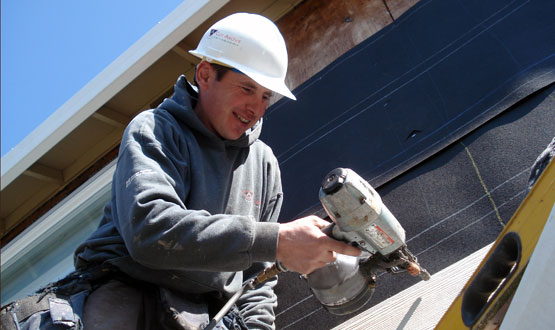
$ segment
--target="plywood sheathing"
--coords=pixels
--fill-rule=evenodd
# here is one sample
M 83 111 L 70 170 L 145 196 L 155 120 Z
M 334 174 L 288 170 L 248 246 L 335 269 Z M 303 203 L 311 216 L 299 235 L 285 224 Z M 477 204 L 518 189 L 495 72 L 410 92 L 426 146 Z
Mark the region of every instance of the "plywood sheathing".
M 393 1 L 375 0 L 348 0 L 340 1 L 306 0 L 276 23 L 284 36 L 289 54 L 289 67 L 286 83 L 290 88 L 294 89 L 324 68 L 346 52 L 390 24 L 418 1 L 414 0 Z

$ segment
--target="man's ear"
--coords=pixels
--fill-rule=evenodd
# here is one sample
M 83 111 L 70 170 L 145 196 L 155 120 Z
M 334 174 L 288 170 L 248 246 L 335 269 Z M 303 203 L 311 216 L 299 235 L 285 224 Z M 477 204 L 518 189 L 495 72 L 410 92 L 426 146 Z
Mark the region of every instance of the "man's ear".
M 195 73 L 196 81 L 198 85 L 201 90 L 206 88 L 207 87 L 211 77 L 212 72 L 212 68 L 210 64 L 207 61 L 203 61 L 197 65 L 196 71 Z

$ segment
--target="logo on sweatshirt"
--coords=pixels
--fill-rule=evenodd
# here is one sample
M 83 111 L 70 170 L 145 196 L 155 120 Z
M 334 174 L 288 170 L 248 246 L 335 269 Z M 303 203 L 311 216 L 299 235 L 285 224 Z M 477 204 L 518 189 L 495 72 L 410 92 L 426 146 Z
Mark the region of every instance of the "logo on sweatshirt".
M 128 188 L 131 183 L 138 177 L 142 175 L 154 173 L 154 171 L 149 169 L 145 169 L 147 170 L 142 170 L 135 173 L 129 178 L 126 181 L 126 188 Z
M 255 196 L 254 192 L 247 190 L 243 190 L 242 192 L 243 198 L 245 201 L 253 203 L 257 206 L 259 206 L 261 205 L 261 201 L 259 200 L 255 200 Z

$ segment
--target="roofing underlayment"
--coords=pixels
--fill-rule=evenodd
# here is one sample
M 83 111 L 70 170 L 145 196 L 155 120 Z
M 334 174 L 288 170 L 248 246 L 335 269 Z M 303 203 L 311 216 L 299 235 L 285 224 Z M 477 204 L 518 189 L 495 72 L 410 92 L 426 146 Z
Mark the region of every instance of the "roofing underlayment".
M 552 41 L 555 30 L 555 1 L 421 1 L 392 24 L 345 54 L 294 91 L 299 101 L 294 102 L 283 99 L 268 110 L 262 139 L 272 147 L 280 162 L 285 196 L 281 219 L 285 221 L 313 213 L 323 214 L 317 195 L 320 182 L 329 171 L 337 167 L 351 167 L 376 187 L 384 202 L 405 228 L 410 249 L 432 276 L 494 241 L 527 193 L 527 182 L 533 162 L 555 135 L 555 45 Z M 284 273 L 276 289 L 278 296 L 277 325 L 278 329 L 329 329 L 363 315 L 334 316 L 325 311 L 311 294 L 306 283 L 295 274 Z M 384 274 L 378 278 L 375 295 L 366 308 L 374 306 L 419 282 L 417 277 Z

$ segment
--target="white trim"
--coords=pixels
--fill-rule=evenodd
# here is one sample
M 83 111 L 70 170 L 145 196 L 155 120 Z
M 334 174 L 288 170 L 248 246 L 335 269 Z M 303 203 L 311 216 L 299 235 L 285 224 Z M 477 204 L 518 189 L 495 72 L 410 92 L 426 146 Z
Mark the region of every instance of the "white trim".
M 81 205 L 83 201 L 91 198 L 99 193 L 110 190 L 113 174 L 118 160 L 114 160 L 67 197 L 6 245 L 1 252 L 2 257 L 1 266 L 3 272 L 49 237 L 49 234 L 67 225 L 72 218 L 67 216 Z
M 1 191 L 84 121 L 156 61 L 219 9 L 225 5 L 229 0 L 186 0 L 171 13 L 134 44 L 50 116 L 14 148 L 7 153 L 1 160 Z

